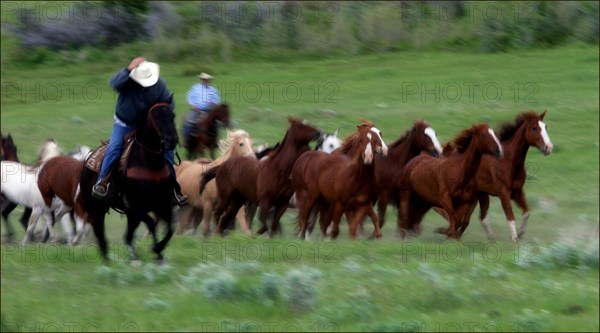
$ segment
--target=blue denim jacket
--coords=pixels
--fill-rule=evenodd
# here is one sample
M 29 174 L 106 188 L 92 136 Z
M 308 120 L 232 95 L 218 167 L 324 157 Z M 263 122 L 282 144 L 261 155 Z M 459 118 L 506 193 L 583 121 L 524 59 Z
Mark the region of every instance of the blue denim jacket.
M 155 85 L 148 87 L 143 87 L 129 77 L 130 72 L 127 68 L 123 68 L 110 79 L 109 83 L 119 94 L 116 105 L 116 116 L 127 125 L 133 125 L 139 118 L 144 117 L 149 108 L 159 102 L 167 102 L 171 94 L 161 77 Z M 171 105 L 174 109 L 174 99 Z

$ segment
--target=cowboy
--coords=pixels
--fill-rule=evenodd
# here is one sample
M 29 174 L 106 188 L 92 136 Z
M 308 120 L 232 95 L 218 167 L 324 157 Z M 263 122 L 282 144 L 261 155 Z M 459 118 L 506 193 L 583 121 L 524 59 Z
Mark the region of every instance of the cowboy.
M 143 57 L 137 57 L 131 61 L 128 67 L 122 69 L 111 78 L 109 83 L 119 94 L 116 105 L 113 128 L 97 182 L 92 189 L 92 195 L 98 199 L 104 199 L 107 193 L 109 180 L 109 173 L 112 167 L 119 157 L 123 147 L 125 134 L 134 130 L 134 124 L 140 119 L 146 116 L 147 112 L 154 104 L 170 100 L 172 94 L 168 89 L 165 82 L 159 76 L 159 65 L 148 61 Z M 169 163 L 170 171 L 170 179 L 174 189 L 175 200 L 181 205 L 187 203 L 187 197 L 181 193 L 180 187 L 176 180 L 175 170 L 173 166 L 174 160 L 174 150 L 164 152 L 165 157 Z M 174 100 L 170 106 L 174 109 Z
M 192 131 L 193 126 L 199 122 L 210 110 L 213 106 L 221 103 L 220 95 L 216 88 L 210 84 L 213 78 L 214 77 L 204 72 L 196 76 L 203 81 L 194 85 L 187 93 L 187 101 L 190 106 L 191 110 L 188 114 L 185 119 L 183 131 L 184 131 L 184 138 L 188 138 Z

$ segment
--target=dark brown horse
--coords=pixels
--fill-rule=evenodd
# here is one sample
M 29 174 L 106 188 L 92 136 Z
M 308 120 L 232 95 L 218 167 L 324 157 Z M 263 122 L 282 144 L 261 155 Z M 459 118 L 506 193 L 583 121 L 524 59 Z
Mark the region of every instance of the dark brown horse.
M 356 238 L 357 227 L 367 214 L 371 216 L 375 229 L 374 233 L 377 238 L 381 238 L 381 233 L 376 217 L 372 208 L 372 204 L 377 196 L 373 162 L 376 153 L 386 157 L 388 149 L 383 140 L 380 132 L 371 122 L 363 122 L 355 133 L 345 140 L 338 153 L 328 154 L 323 152 L 311 151 L 300 156 L 293 168 L 291 174 L 292 186 L 296 194 L 299 226 L 300 230 L 299 237 L 303 238 L 306 233 L 310 216 L 317 209 L 320 214 L 321 232 L 325 234 L 326 225 L 331 219 L 333 223 L 331 236 L 334 240 L 339 232 L 339 226 L 341 215 L 346 213 L 348 220 L 351 239 Z
M 400 138 L 388 146 L 389 148 L 388 155 L 385 159 L 377 155 L 374 160 L 375 172 L 375 178 L 378 189 L 377 203 L 378 209 L 378 218 L 380 228 L 384 226 L 386 210 L 388 203 L 392 202 L 397 206 L 399 202 L 398 189 L 394 187 L 394 179 L 397 174 L 401 173 L 406 163 L 424 151 L 436 157 L 442 153 L 442 149 L 435 132 L 425 121 L 416 121 L 411 129 L 403 134 Z
M 547 126 L 543 121 L 546 111 L 540 114 L 530 111 L 519 114 L 513 122 L 504 124 L 499 131 L 499 138 L 502 144 L 504 152 L 504 158 L 496 159 L 484 155 L 476 175 L 477 191 L 477 196 L 480 206 L 480 220 L 489 240 L 494 240 L 494 235 L 487 221 L 487 214 L 489 207 L 489 195 L 499 197 L 510 229 L 512 241 L 516 241 L 524 234 L 529 215 L 529 209 L 523 189 L 526 179 L 525 160 L 530 146 L 534 146 L 545 155 L 551 154 L 553 147 L 547 132 Z M 523 221 L 517 233 L 515 223 L 515 217 L 512 209 L 511 200 L 512 198 L 523 211 Z M 451 153 L 452 149 L 448 149 L 447 154 Z
M 499 158 L 503 155 L 502 147 L 493 130 L 489 128 L 487 124 L 481 123 L 461 132 L 451 143 L 456 149 L 448 158 L 439 159 L 426 154 L 421 154 L 408 162 L 399 180 L 400 187 L 400 218 L 398 222 L 400 235 L 403 239 L 409 229 L 418 232 L 420 223 L 426 212 L 433 206 L 442 207 L 448 214 L 450 225 L 449 229 L 439 230 L 449 237 L 459 239 L 463 231 L 462 226 L 468 223 L 473 206 L 476 201 L 476 189 L 475 176 L 484 154 L 489 154 Z
M 0 147 L 0 156 L 2 161 L 10 161 L 19 162 L 17 154 L 17 148 L 10 133 L 5 137 L 0 133 L 1 142 Z M 0 199 L 1 203 L 1 214 L 7 230 L 6 236 L 8 241 L 12 241 L 14 235 L 14 231 L 9 222 L 8 218 L 10 214 L 18 205 L 8 200 L 2 195 Z M 25 207 L 24 211 L 21 217 L 20 222 L 24 229 L 26 231 L 29 218 L 33 210 L 29 207 Z
M 270 229 L 270 237 L 278 231 L 279 220 L 287 208 L 293 193 L 289 177 L 294 164 L 300 155 L 310 150 L 309 143 L 323 135 L 320 131 L 300 119 L 288 117 L 290 126 L 281 142 L 269 153 L 267 158 L 259 161 L 252 157 L 235 157 L 228 160 L 220 166 L 206 171 L 202 177 L 201 191 L 209 180 L 216 177 L 217 188 L 219 195 L 219 203 L 215 210 L 215 216 L 221 216 L 217 233 L 221 233 L 229 224 L 242 205 L 248 201 L 260 206 L 260 218 L 262 226 L 257 233 L 261 234 Z M 268 216 L 272 215 L 272 223 L 269 229 L 267 222 Z M 222 216 L 226 209 L 226 214 Z
M 98 241 L 102 257 L 107 261 L 107 244 L 104 232 L 105 213 L 112 207 L 126 213 L 128 224 L 125 240 L 131 259 L 137 262 L 138 256 L 132 243 L 135 230 L 141 221 L 145 223 L 153 237 L 154 245 L 152 249 L 156 256 L 156 261 L 161 262 L 163 258 L 162 252 L 173 234 L 172 225 L 172 204 L 173 186 L 169 178 L 169 167 L 163 152 L 173 150 L 179 141 L 174 121 L 175 115 L 169 102 L 157 104 L 151 107 L 147 114 L 147 118 L 136 124 L 133 143 L 129 157 L 129 162 L 124 170 L 114 170 L 111 174 L 111 185 L 105 200 L 98 200 L 92 196 L 91 190 L 96 181 L 98 173 L 86 166 L 82 170 L 80 183 L 83 205 Z M 153 212 L 156 217 L 165 221 L 167 228 L 164 238 L 158 243 L 156 235 L 156 222 L 148 213 Z
M 187 158 L 190 160 L 197 156 L 202 156 L 206 148 L 209 150 L 211 159 L 215 159 L 214 151 L 218 148 L 218 134 L 219 122 L 223 124 L 226 128 L 230 126 L 230 112 L 228 104 L 222 103 L 223 104 L 214 105 L 213 108 L 204 115 L 200 121 L 192 128 L 191 133 L 188 137 L 184 138 L 185 146 L 187 153 Z

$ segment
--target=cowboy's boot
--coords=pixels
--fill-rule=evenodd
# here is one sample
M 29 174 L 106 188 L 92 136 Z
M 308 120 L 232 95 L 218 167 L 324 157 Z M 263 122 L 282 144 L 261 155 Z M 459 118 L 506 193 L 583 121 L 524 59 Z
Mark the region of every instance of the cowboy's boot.
M 171 173 L 170 178 L 173 187 L 174 193 L 174 200 L 173 204 L 182 205 L 184 205 L 188 203 L 188 199 L 186 195 L 184 195 L 181 191 L 181 187 L 177 181 L 174 173 Z
M 106 177 L 102 179 L 98 183 L 93 186 L 92 191 L 92 196 L 97 199 L 101 200 L 105 199 L 108 191 L 109 179 L 109 177 Z

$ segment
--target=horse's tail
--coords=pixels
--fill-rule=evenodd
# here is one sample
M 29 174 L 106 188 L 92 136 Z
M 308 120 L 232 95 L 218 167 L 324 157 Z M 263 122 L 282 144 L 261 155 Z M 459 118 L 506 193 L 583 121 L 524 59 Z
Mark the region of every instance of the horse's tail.
M 220 165 L 219 165 L 207 170 L 203 173 L 201 178 L 200 181 L 199 193 L 202 194 L 207 183 L 211 180 L 215 178 L 220 167 Z

